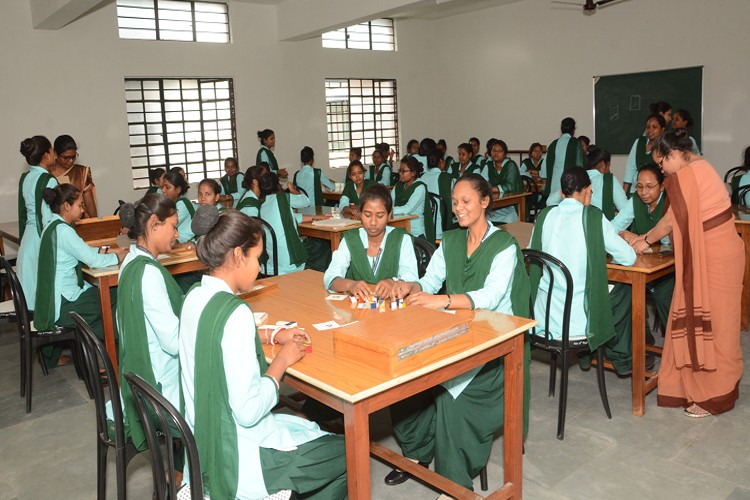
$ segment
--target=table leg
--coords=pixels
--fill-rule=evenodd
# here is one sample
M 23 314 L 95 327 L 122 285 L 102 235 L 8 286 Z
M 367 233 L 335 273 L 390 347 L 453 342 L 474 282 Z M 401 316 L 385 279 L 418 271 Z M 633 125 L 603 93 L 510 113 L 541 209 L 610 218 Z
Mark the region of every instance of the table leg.
M 100 279 L 98 285 L 101 304 L 102 322 L 105 345 L 115 372 L 119 382 L 118 358 L 117 360 L 116 345 L 114 335 L 114 321 L 112 316 L 110 290 L 110 284 L 108 276 Z
M 341 232 L 333 232 L 335 233 L 331 233 L 330 242 L 332 252 L 337 250 L 340 245 L 342 234 Z
M 523 391 L 524 343 L 524 335 L 516 335 L 513 340 L 514 350 L 504 357 L 504 389 L 505 393 L 504 398 L 505 411 L 504 418 L 504 481 L 506 486 L 511 485 L 513 492 L 511 496 L 520 499 L 522 490 L 522 475 L 523 415 Z
M 646 286 L 645 278 L 642 274 L 638 273 L 634 278 L 631 284 L 632 304 L 632 311 L 631 313 L 632 325 L 632 413 L 636 416 L 643 416 L 645 413 L 645 334 L 646 312 L 646 298 L 645 300 Z
M 526 196 L 524 196 L 519 199 L 518 206 L 519 214 L 519 220 L 523 222 L 526 222 Z
M 351 500 L 370 499 L 370 451 L 369 428 L 369 417 L 366 406 L 366 402 L 360 402 L 353 405 L 347 405 L 344 409 L 345 440 L 347 469 L 348 495 Z

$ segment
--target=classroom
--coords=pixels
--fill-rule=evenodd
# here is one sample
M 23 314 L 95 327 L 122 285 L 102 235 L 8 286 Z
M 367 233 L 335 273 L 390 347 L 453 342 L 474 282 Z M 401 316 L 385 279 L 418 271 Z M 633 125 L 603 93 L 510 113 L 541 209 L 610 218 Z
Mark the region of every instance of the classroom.
M 258 146 L 257 130 L 274 129 L 278 164 L 292 175 L 299 169 L 299 150 L 307 144 L 317 152 L 315 165 L 336 182 L 343 178 L 343 170 L 329 168 L 325 80 L 332 78 L 396 79 L 397 86 L 399 155 L 403 155 L 409 138 L 444 138 L 453 157 L 459 144 L 476 135 L 482 144 L 491 137 L 502 138 L 511 149 L 525 149 L 533 142 L 548 144 L 560 135 L 560 119 L 574 116 L 578 132 L 594 141 L 593 76 L 703 66 L 703 109 L 691 111 L 701 118 L 701 151 L 720 176 L 742 162 L 742 152 L 750 143 L 750 131 L 745 114 L 750 112 L 750 66 L 744 62 L 750 50 L 750 3 L 745 0 L 706 1 L 696 0 L 616 0 L 593 14 L 582 13 L 583 1 L 521 0 L 382 0 L 228 0 L 231 44 L 120 39 L 115 1 L 109 0 L 7 0 L 2 7 L 0 38 L 3 75 L 0 86 L 5 119 L 0 124 L 0 142 L 8 152 L 0 182 L 0 221 L 16 220 L 18 179 L 29 168 L 17 151 L 20 140 L 40 133 L 51 139 L 66 133 L 77 139 L 80 162 L 92 168 L 100 216 L 112 214 L 120 200 L 136 201 L 146 190 L 134 187 L 125 96 L 125 78 L 232 78 L 237 156 L 241 171 L 253 164 Z M 741 381 L 738 408 L 699 430 L 681 421 L 673 431 L 675 441 L 656 446 L 643 444 L 682 417 L 658 410 L 654 391 L 646 400 L 648 415 L 641 420 L 630 415 L 630 382 L 608 376 L 607 383 L 616 417 L 605 423 L 615 430 L 588 432 L 575 424 L 578 418 L 606 429 L 592 374 L 571 368 L 571 387 L 587 385 L 587 394 L 573 394 L 566 441 L 554 440 L 554 419 L 544 423 L 546 452 L 532 450 L 524 465 L 524 495 L 531 498 L 669 497 L 668 489 L 650 489 L 670 473 L 646 470 L 676 466 L 682 479 L 668 478 L 675 497 L 693 492 L 703 498 L 750 498 L 749 463 L 738 444 L 744 437 L 749 406 L 742 396 L 748 380 Z M 320 34 L 378 18 L 394 18 L 397 51 L 343 50 L 322 47 Z M 609 478 L 615 490 L 593 485 L 590 491 L 576 492 L 575 481 L 585 477 L 596 447 L 608 447 L 610 465 L 594 468 L 602 475 L 617 469 L 617 461 L 641 463 L 621 478 Z M 72 448 L 92 464 L 84 488 L 65 490 L 65 497 L 90 498 L 95 488 L 92 410 L 89 425 L 75 431 L 83 441 Z M 434 498 L 435 492 L 412 481 L 393 491 L 381 483 L 387 468 L 381 464 L 372 468 L 373 497 Z M 533 361 L 532 389 L 552 416 L 556 412 L 556 399 L 539 398 L 546 390 L 547 365 Z M 0 472 L 0 489 L 7 485 L 10 498 L 35 498 L 14 479 Z M 15 370 L 9 372 L 0 397 L 20 407 Z M 16 360 L 14 328 L 1 326 L 4 359 Z M 0 435 L 32 428 L 33 421 L 19 423 L 21 411 L 0 424 Z M 549 452 L 570 466 L 553 468 L 550 478 L 537 468 L 553 462 L 539 457 Z M 9 464 L 24 443 L 20 437 L 1 452 L 0 463 Z M 66 375 L 51 374 L 60 386 L 77 385 L 82 399 L 85 391 L 72 372 Z M 612 155 L 612 172 L 622 180 L 626 155 Z M 146 484 L 141 493 L 150 491 L 148 467 L 142 462 L 137 478 Z M 35 398 L 44 399 L 46 380 L 37 375 Z M 490 472 L 494 486 L 502 479 L 501 460 Z M 725 465 L 705 466 L 691 453 L 697 451 L 711 461 Z M 628 436 L 631 431 L 644 442 L 632 446 Z M 742 333 L 743 351 L 749 348 L 746 332 Z M 6 252 L 17 253 L 12 244 L 6 244 Z M 589 453 L 588 460 L 569 457 Z

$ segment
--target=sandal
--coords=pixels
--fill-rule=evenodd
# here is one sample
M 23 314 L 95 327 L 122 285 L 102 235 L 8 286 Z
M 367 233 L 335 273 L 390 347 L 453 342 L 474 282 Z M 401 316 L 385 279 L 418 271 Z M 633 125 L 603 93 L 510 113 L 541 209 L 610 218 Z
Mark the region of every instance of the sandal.
M 696 404 L 692 404 L 692 405 L 684 410 L 684 414 L 689 417 L 694 418 L 703 418 L 711 415 L 711 413 L 703 409 Z
M 62 354 L 59 358 L 56 366 L 58 367 L 70 365 L 73 361 L 71 356 L 70 355 Z

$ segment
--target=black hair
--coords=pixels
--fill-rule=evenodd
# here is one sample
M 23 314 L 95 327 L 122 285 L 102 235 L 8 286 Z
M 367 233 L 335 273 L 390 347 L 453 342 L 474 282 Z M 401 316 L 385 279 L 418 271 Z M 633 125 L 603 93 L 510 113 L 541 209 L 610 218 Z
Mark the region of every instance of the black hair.
M 458 147 L 457 149 L 462 149 L 468 153 L 470 158 L 474 155 L 473 146 L 469 143 L 461 143 Z
M 161 223 L 177 213 L 176 204 L 164 194 L 154 193 L 145 196 L 134 204 L 130 203 L 123 204 L 120 208 L 119 215 L 122 226 L 128 229 L 128 238 L 135 239 L 146 234 L 148 220 L 153 214 Z
M 672 110 L 672 106 L 668 103 L 663 101 L 658 101 L 650 104 L 649 107 L 650 113 L 654 114 L 658 114 L 665 113 Z
M 610 163 L 611 159 L 610 153 L 606 150 L 593 145 L 589 147 L 588 153 L 586 157 L 586 169 L 590 170 L 595 169 L 600 162 L 604 162 L 606 164 Z
M 203 228 L 192 227 L 197 236 L 196 251 L 198 258 L 211 270 L 217 269 L 225 263 L 227 256 L 235 247 L 240 247 L 244 255 L 251 248 L 256 246 L 261 240 L 263 228 L 258 221 L 237 210 L 228 210 L 220 213 L 214 206 L 205 205 L 196 210 L 196 217 L 200 211 L 202 216 L 206 214 L 214 219 Z
M 693 125 L 694 124 L 694 120 L 690 112 L 684 109 L 678 109 L 674 114 L 676 115 L 680 115 L 682 119 L 686 121 L 686 128 L 690 129 Z
M 252 185 L 253 180 L 259 181 L 261 174 L 262 176 L 263 168 L 264 167 L 255 165 L 248 168 L 245 173 L 242 183 L 242 187 L 246 190 L 250 190 Z
M 589 137 L 588 137 L 584 135 L 580 135 L 578 138 L 580 142 L 584 143 L 587 147 L 591 145 L 591 141 L 590 141 Z
M 418 147 L 419 143 L 416 139 L 411 139 L 413 140 L 409 140 L 407 144 L 407 152 L 410 152 L 412 148 L 412 146 L 417 145 Z
M 353 154 L 357 155 L 360 159 L 362 155 L 362 148 L 360 147 L 354 147 L 350 148 L 350 153 L 355 153 Z
M 743 159 L 743 166 L 750 169 L 750 146 L 749 146 L 744 150 Z
M 55 139 L 54 144 L 54 149 L 57 154 L 60 154 L 68 150 L 77 150 L 78 147 L 74 139 L 69 135 L 60 135 Z
M 507 145 L 504 141 L 499 139 L 495 139 L 489 151 L 491 152 L 492 149 L 496 144 L 501 146 L 502 150 L 507 154 L 508 153 L 508 149 Z
M 199 187 L 202 185 L 206 184 L 210 185 L 215 194 L 221 194 L 221 189 L 222 191 L 221 185 L 215 179 L 209 178 L 205 178 L 199 183 Z
M 45 188 L 42 195 L 45 202 L 49 205 L 52 212 L 59 215 L 62 205 L 67 202 L 72 205 L 77 200 L 81 193 L 81 190 L 77 187 L 71 184 L 58 184 L 54 189 L 50 188 Z
M 659 185 L 663 184 L 665 180 L 665 174 L 658 165 L 652 164 L 647 164 L 638 168 L 638 174 L 644 171 L 649 171 L 653 173 L 656 177 Z
M 491 151 L 494 145 L 498 140 L 499 139 L 494 138 L 490 138 L 486 143 L 486 151 L 491 154 Z
M 406 164 L 409 169 L 415 173 L 417 177 L 422 174 L 424 168 L 421 162 L 412 156 L 405 156 L 399 161 L 403 164 Z
M 432 153 L 437 151 L 437 144 L 433 139 L 429 138 L 424 138 L 419 145 L 419 155 L 427 157 Z
M 490 202 L 485 210 L 485 213 L 488 217 L 492 211 L 492 190 L 487 180 L 479 174 L 475 173 L 469 173 L 460 177 L 456 183 L 457 184 L 461 182 L 467 182 L 471 184 L 472 189 L 480 195 L 480 199 L 489 198 Z
M 235 157 L 227 157 L 224 161 L 224 163 L 225 167 L 227 163 L 232 162 L 239 168 L 239 165 Z
M 434 150 L 427 155 L 427 165 L 430 169 L 439 167 L 439 163 L 442 158 L 442 154 L 438 150 Z
M 661 127 L 662 128 L 666 128 L 667 124 L 666 125 L 666 121 L 664 118 L 661 114 L 655 113 L 657 114 L 652 114 L 647 117 L 646 124 L 647 122 L 653 119 L 657 121 Z
M 149 180 L 151 185 L 155 184 L 158 179 L 167 172 L 166 171 L 165 169 L 160 167 L 156 167 L 158 168 L 149 169 Z
M 392 214 L 393 205 L 393 201 L 391 197 L 390 190 L 386 187 L 380 184 L 376 184 L 370 186 L 363 191 L 360 196 L 360 210 L 363 210 L 366 203 L 370 201 L 381 201 L 384 205 L 388 214 Z
M 529 155 L 531 155 L 533 151 L 536 147 L 543 149 L 541 144 L 537 142 L 533 142 L 529 148 Z
M 473 144 L 475 141 L 477 145 L 479 145 L 481 144 L 479 139 L 476 137 L 471 137 L 468 142 L 470 145 L 471 143 L 473 148 Z
M 166 174 L 165 179 L 166 180 L 175 187 L 180 189 L 180 196 L 184 195 L 189 189 L 189 185 L 183 176 L 182 171 L 185 171 L 180 167 L 176 167 L 168 170 Z
M 591 184 L 591 181 L 588 174 L 584 168 L 579 166 L 576 166 L 564 171 L 561 177 L 561 190 L 567 198 L 577 192 L 579 192 Z
M 381 156 L 381 162 L 385 160 L 384 156 L 382 151 L 376 147 L 373 150 L 373 155 L 377 153 L 378 154 Z
M 377 149 L 380 151 L 384 158 L 388 157 L 390 150 L 390 146 L 387 142 L 383 142 L 375 145 L 375 149 Z
M 667 132 L 655 140 L 652 146 L 652 155 L 655 150 L 660 156 L 664 157 L 668 155 L 671 151 L 690 152 L 692 151 L 692 143 L 688 131 L 685 129 L 678 129 L 671 132 Z
M 436 144 L 437 146 L 441 146 L 447 150 L 447 144 L 445 140 L 441 138 L 441 139 L 438 140 Z
M 46 137 L 39 135 L 24 139 L 20 144 L 20 152 L 25 158 L 28 164 L 32 166 L 37 166 L 41 161 L 45 153 L 49 152 L 52 147 L 52 145 Z
M 346 178 L 349 179 L 351 172 L 353 167 L 357 166 L 361 168 L 364 173 L 365 169 L 363 165 L 360 160 L 352 160 L 354 161 L 350 162 L 347 168 L 346 173 Z
M 303 164 L 308 164 L 314 160 L 314 152 L 312 148 L 308 146 L 304 146 L 301 151 L 300 154 L 300 159 Z
M 263 170 L 268 171 L 270 170 L 270 166 L 268 162 L 264 161 L 257 165 Z
M 561 133 L 566 134 L 574 135 L 576 128 L 576 124 L 575 120 L 571 117 L 565 117 L 561 122 Z
M 259 182 L 259 188 L 261 192 L 261 197 L 264 199 L 266 196 L 277 193 L 279 190 L 279 179 L 277 174 L 269 171 L 265 173 L 260 177 Z
M 273 130 L 269 129 L 265 129 L 257 132 L 257 136 L 259 140 L 262 145 L 265 145 L 265 141 L 272 135 L 275 135 Z

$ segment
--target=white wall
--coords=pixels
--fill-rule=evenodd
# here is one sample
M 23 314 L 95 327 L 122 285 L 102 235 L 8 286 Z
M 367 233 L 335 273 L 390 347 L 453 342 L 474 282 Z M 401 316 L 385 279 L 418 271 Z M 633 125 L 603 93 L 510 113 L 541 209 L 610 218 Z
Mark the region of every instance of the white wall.
M 559 123 L 564 116 L 574 116 L 578 122 L 578 133 L 593 138 L 592 76 L 704 65 L 703 153 L 720 173 L 739 164 L 742 152 L 750 142 L 750 125 L 747 118 L 750 108 L 750 32 L 747 27 L 750 16 L 750 0 L 628 0 L 614 3 L 590 16 L 546 0 L 525 0 L 517 3 L 436 21 L 436 32 L 441 34 L 436 48 L 442 55 L 441 84 L 436 86 L 436 95 L 441 103 L 438 119 L 451 149 L 475 134 L 483 141 L 492 136 L 505 139 L 511 149 L 522 149 L 537 141 L 547 144 L 559 135 Z M 625 156 L 613 158 L 614 171 L 621 178 L 624 168 Z

